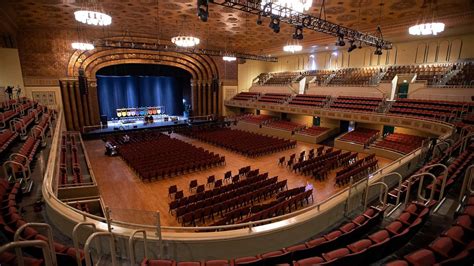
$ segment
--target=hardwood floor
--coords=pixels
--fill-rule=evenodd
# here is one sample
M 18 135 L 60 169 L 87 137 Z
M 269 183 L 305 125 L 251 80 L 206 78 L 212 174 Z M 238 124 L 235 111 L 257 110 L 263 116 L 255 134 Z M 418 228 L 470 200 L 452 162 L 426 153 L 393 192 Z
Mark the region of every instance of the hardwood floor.
M 313 195 L 316 202 L 326 199 L 341 189 L 334 186 L 335 170 L 330 173 L 327 181 L 323 182 L 316 181 L 308 177 L 290 172 L 286 167 L 278 166 L 278 158 L 296 153 L 298 155 L 301 151 L 319 147 L 321 145 L 298 142 L 296 148 L 255 158 L 249 158 L 203 142 L 175 134 L 171 136 L 222 155 L 226 157 L 226 165 L 212 168 L 202 171 L 151 182 L 142 182 L 131 168 L 119 157 L 109 157 L 104 155 L 104 143 L 100 140 L 86 141 L 85 144 L 97 183 L 104 202 L 111 210 L 111 218 L 128 222 L 153 225 L 156 223 L 156 211 L 160 211 L 161 225 L 178 226 L 176 218 L 168 213 L 168 186 L 175 185 L 184 191 L 185 196 L 190 195 L 188 189 L 190 180 L 197 179 L 199 184 L 205 184 L 209 175 L 215 175 L 216 179 L 223 178 L 225 172 L 231 170 L 233 174 L 238 172 L 239 168 L 250 165 L 254 169 L 259 168 L 261 173 L 269 171 L 269 176 L 278 176 L 280 180 L 287 179 L 289 188 L 304 186 L 313 186 Z M 386 166 L 391 160 L 383 158 L 378 158 L 380 168 Z M 364 157 L 364 154 L 360 154 L 360 158 Z

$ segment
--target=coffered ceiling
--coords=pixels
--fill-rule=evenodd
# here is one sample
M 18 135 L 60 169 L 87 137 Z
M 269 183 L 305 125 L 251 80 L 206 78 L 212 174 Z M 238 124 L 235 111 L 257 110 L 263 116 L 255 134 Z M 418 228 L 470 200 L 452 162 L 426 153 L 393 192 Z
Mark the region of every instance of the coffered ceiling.
M 112 26 L 105 28 L 79 25 L 74 19 L 73 12 L 84 6 L 86 0 L 0 0 L 0 7 L 14 24 L 18 33 L 21 34 L 22 29 L 48 28 L 69 30 L 72 36 L 77 35 L 78 29 L 91 39 L 128 33 L 131 36 L 144 36 L 168 40 L 179 32 L 194 34 L 201 39 L 201 46 L 207 48 L 224 49 L 242 52 L 265 53 L 277 53 L 290 38 L 295 29 L 288 25 L 282 25 L 280 33 L 274 33 L 268 26 L 269 20 L 265 19 L 260 26 L 256 24 L 256 17 L 242 12 L 210 4 L 208 22 L 201 22 L 196 15 L 196 1 L 192 0 L 102 0 L 98 1 L 104 12 L 110 14 L 113 18 Z M 470 27 L 474 21 L 474 0 L 373 0 L 326 0 L 326 20 L 363 31 L 373 32 L 379 23 L 385 36 L 388 40 L 401 41 L 408 39 L 407 26 L 419 20 L 423 12 L 432 14 L 429 8 L 431 1 L 436 7 L 436 16 L 448 25 L 444 34 L 450 35 L 474 32 L 474 27 Z M 324 46 L 334 43 L 334 38 L 323 34 L 305 31 L 303 43 L 307 52 L 310 47 Z M 318 16 L 320 12 L 322 0 L 314 0 L 312 9 L 307 13 Z

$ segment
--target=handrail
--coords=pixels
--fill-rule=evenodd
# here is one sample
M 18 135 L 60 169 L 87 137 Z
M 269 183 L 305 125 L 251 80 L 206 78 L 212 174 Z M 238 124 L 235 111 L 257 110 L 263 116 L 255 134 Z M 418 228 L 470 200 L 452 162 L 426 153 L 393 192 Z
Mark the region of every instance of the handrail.
M 427 202 L 429 202 L 433 199 L 435 190 L 433 189 L 431 191 L 429 200 L 425 200 L 427 199 L 421 195 L 422 187 L 424 179 L 424 176 L 428 175 L 429 176 L 433 179 L 432 184 L 433 188 L 434 187 L 436 181 L 436 177 L 432 174 L 427 172 L 423 172 L 423 173 L 412 175 L 412 176 L 408 178 L 408 183 L 406 195 L 405 200 L 405 205 L 407 205 L 409 200 L 410 192 L 411 188 L 412 180 L 417 177 L 421 177 L 420 182 L 419 180 L 418 188 L 417 199 L 421 199 Z
M 474 194 L 474 190 L 472 190 L 472 183 L 474 175 L 473 174 L 474 164 L 472 164 L 466 169 L 465 173 L 461 190 L 459 198 L 459 202 L 461 202 L 464 195 L 465 195 L 466 191 L 467 189 L 469 193 L 470 194 Z
M 52 259 L 52 265 L 56 266 L 57 265 L 57 261 L 56 254 L 54 246 L 54 240 L 52 232 L 52 229 L 50 225 L 45 223 L 26 223 L 18 228 L 14 235 L 14 241 L 16 242 L 21 240 L 20 237 L 24 230 L 28 227 L 45 228 L 47 232 L 48 245 L 49 245 L 50 252 Z M 17 256 L 21 256 L 21 254 L 17 254 Z
M 396 204 L 394 205 L 398 206 L 400 201 L 400 197 L 401 189 L 403 181 L 403 177 L 400 173 L 396 172 L 391 172 L 381 177 L 381 181 L 385 183 L 385 178 L 387 178 L 389 176 L 397 176 L 398 178 L 398 190 Z
M 465 136 L 462 138 L 462 143 L 461 152 L 462 152 L 466 149 L 467 143 L 468 143 L 470 139 L 474 137 L 474 132 L 471 132 L 469 133 Z
M 91 261 L 90 246 L 93 240 L 97 237 L 108 237 L 109 239 L 109 246 L 111 254 L 112 266 L 113 266 L 117 265 L 116 258 L 116 251 L 114 237 L 112 233 L 108 232 L 96 232 L 89 236 L 85 244 L 84 250 L 85 254 L 85 258 L 86 266 L 92 266 Z
M 379 200 L 381 204 L 382 202 L 383 209 L 385 209 L 387 201 L 388 191 L 388 186 L 386 183 L 382 182 L 375 182 L 367 187 L 365 195 L 364 208 L 365 210 L 367 207 L 369 191 L 370 187 L 379 186 L 381 186 L 381 190 L 384 190 L 384 195 L 382 200 L 381 197 L 382 194 L 380 190 L 379 195 Z
M 91 226 L 94 233 L 96 230 L 96 226 L 94 223 L 84 222 L 80 222 L 74 226 L 72 233 L 73 243 L 75 249 L 76 261 L 78 266 L 82 266 L 81 257 L 81 255 L 79 251 L 79 240 L 78 238 L 79 228 L 86 226 Z
M 16 257 L 19 266 L 23 266 L 25 265 L 24 258 L 22 254 L 21 248 L 39 246 L 42 250 L 44 261 L 44 265 L 47 266 L 52 266 L 52 258 L 49 246 L 45 241 L 41 240 L 27 240 L 23 241 L 16 241 L 8 243 L 4 245 L 0 246 L 0 254 L 6 251 L 11 249 L 15 249 Z
M 443 198 L 445 186 L 446 184 L 448 172 L 448 167 L 445 165 L 440 163 L 436 163 L 436 164 L 429 165 L 424 167 L 424 170 L 427 171 L 435 167 L 440 167 L 444 168 L 443 173 L 443 179 L 441 188 L 439 198 L 439 202 Z M 434 185 L 432 189 L 435 189 Z
M 130 262 L 133 266 L 135 263 L 135 251 L 134 242 L 135 236 L 137 233 L 141 233 L 143 234 L 144 248 L 144 254 L 145 258 L 148 258 L 148 251 L 147 246 L 148 248 L 147 239 L 147 234 L 145 230 L 136 230 L 134 231 L 133 231 L 129 238 L 129 254 Z M 160 252 L 160 256 L 162 255 Z

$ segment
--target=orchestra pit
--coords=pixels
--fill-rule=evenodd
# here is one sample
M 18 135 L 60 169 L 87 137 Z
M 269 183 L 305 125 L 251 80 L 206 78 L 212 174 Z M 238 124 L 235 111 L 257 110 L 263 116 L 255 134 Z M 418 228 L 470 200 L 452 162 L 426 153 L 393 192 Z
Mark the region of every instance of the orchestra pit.
M 178 266 L 361 265 L 416 266 L 474 264 L 474 27 L 474 2 L 465 0 L 362 0 L 346 1 L 324 0 L 120 0 L 1 0 L 0 5 L 0 204 L 0 265 L 77 266 L 102 265 Z

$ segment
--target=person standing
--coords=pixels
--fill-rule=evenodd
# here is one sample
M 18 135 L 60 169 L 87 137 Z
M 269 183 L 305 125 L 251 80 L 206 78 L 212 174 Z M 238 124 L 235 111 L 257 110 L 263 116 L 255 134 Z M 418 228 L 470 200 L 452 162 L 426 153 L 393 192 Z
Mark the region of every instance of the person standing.
M 7 86 L 6 91 L 5 89 L 5 93 L 7 93 L 9 98 L 9 100 L 11 100 L 13 96 L 13 87 L 11 86 Z
M 19 99 L 20 101 L 21 90 L 22 90 L 20 86 L 18 84 L 17 86 L 16 93 L 18 101 Z

